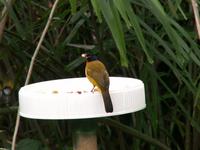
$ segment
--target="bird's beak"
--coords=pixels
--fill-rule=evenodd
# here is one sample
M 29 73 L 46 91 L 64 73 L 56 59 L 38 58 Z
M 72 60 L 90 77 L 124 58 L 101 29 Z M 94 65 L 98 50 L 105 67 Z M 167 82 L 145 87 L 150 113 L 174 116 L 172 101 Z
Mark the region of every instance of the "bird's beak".
M 81 54 L 81 57 L 86 58 L 87 58 L 87 54 Z

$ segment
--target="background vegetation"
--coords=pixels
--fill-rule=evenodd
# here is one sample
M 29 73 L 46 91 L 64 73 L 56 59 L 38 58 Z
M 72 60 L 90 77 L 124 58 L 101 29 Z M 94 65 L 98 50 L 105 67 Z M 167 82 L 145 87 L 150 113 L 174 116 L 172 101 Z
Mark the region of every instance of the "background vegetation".
M 199 101 L 200 95 L 200 47 L 198 43 L 193 11 L 190 0 L 138 0 L 66 0 L 59 2 L 49 29 L 42 44 L 41 49 L 37 58 L 31 78 L 31 82 L 36 82 L 60 78 L 77 77 L 84 76 L 84 64 L 80 54 L 84 52 L 89 52 L 94 53 L 104 62 L 108 69 L 111 76 L 121 76 L 139 78 L 145 83 L 146 93 L 146 101 L 147 105 L 146 109 L 136 113 L 120 116 L 116 118 L 98 120 L 97 136 L 100 150 L 119 150 L 161 149 L 156 142 L 160 142 L 166 145 L 164 149 L 191 150 L 196 150 L 200 149 L 200 105 Z M 2 12 L 0 26 L 0 91 L 0 147 L 9 148 L 11 144 L 12 136 L 14 128 L 16 115 L 16 110 L 18 103 L 17 93 L 20 87 L 24 85 L 25 80 L 30 61 L 39 39 L 46 23 L 53 4 L 52 0 L 44 1 L 31 0 L 6 1 L 2 0 L 0 5 Z M 26 119 L 22 118 L 19 131 L 17 145 L 17 149 L 21 150 L 58 149 L 72 149 L 72 133 L 70 121 L 47 121 Z M 2 94 L 2 88 L 7 86 L 12 89 L 12 94 L 8 95 Z M 199 6 L 200 2 L 196 1 Z

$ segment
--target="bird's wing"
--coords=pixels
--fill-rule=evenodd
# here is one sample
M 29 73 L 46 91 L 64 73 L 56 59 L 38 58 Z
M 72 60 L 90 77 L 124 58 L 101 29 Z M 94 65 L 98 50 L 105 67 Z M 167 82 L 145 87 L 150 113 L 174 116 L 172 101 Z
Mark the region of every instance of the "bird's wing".
M 86 72 L 87 76 L 93 80 L 93 84 L 99 87 L 99 88 L 103 87 L 101 88 L 107 88 L 105 89 L 109 88 L 109 75 L 104 65 L 99 61 L 96 61 L 92 62 L 87 65 L 87 69 Z M 97 83 L 94 83 L 95 82 Z

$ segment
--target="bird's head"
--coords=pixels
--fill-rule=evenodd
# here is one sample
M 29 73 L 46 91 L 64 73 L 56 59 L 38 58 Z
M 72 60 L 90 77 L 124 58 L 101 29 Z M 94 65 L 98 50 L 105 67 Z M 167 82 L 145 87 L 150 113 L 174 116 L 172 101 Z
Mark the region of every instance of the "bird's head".
M 13 86 L 13 81 L 11 80 L 7 80 L 3 81 L 5 82 L 4 84 L 1 80 L 0 83 L 0 98 L 2 95 L 9 96 L 12 94 Z
M 82 57 L 87 59 L 87 61 L 92 61 L 97 60 L 97 57 L 95 55 L 89 54 L 83 53 L 85 54 L 81 54 L 81 58 Z

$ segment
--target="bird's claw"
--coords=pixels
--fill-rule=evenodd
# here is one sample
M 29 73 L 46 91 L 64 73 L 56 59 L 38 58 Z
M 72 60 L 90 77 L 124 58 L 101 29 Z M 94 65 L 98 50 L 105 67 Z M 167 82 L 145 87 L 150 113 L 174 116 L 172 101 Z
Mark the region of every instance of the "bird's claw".
M 94 85 L 91 91 L 93 94 L 94 92 L 95 86 Z
M 93 93 L 97 91 L 99 91 L 99 89 L 95 86 L 94 86 L 91 91 Z

